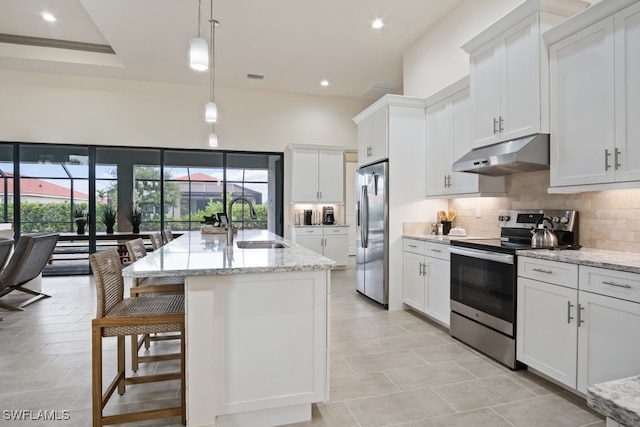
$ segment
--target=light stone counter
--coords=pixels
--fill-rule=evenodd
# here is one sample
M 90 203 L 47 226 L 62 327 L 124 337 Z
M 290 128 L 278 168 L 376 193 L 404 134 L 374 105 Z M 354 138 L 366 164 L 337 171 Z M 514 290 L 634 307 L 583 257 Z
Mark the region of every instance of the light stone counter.
M 198 231 L 188 232 L 145 257 L 123 269 L 123 276 L 128 277 L 161 276 L 176 275 L 187 276 L 274 272 L 327 270 L 334 266 L 335 262 L 303 247 L 265 230 L 247 230 L 238 232 L 234 239 L 233 248 L 228 248 L 226 242 L 226 234 L 203 234 Z M 237 241 L 264 241 L 274 240 L 283 242 L 290 247 L 274 249 L 242 249 L 237 246 Z
M 584 248 L 579 250 L 549 250 L 545 249 L 525 250 L 521 250 L 517 252 L 518 255 L 523 256 L 567 263 L 596 267 L 633 273 L 640 273 L 640 254 L 636 253 L 603 250 Z
M 632 377 L 610 381 L 589 386 L 587 400 L 589 406 L 595 410 L 608 418 L 606 426 L 610 426 L 609 419 L 613 420 L 623 426 L 631 427 L 640 425 L 640 376 L 634 376 Z
M 130 277 L 157 276 L 185 276 L 187 422 L 189 427 L 235 425 L 268 426 L 310 421 L 312 404 L 328 401 L 329 373 L 328 369 L 330 281 L 333 261 L 266 231 L 248 230 L 237 233 L 232 247 L 227 247 L 225 234 L 202 234 L 198 231 L 186 233 L 124 269 L 123 274 Z M 266 241 L 284 242 L 288 248 L 240 249 L 238 241 Z
M 403 238 L 408 238 L 434 243 L 450 244 L 450 242 L 454 240 L 467 239 L 472 239 L 475 237 L 469 236 L 457 236 L 441 235 L 419 234 L 403 234 Z

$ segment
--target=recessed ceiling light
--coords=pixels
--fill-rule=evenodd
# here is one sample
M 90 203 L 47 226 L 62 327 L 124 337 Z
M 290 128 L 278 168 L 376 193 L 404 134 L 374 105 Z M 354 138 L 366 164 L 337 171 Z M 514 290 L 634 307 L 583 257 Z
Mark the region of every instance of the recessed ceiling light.
M 330 84 L 328 80 L 324 79 L 322 81 L 321 79 L 320 85 L 324 87 L 330 86 L 328 85 Z
M 374 20 L 371 25 L 373 29 L 379 29 L 383 27 L 384 25 L 384 23 L 382 19 L 378 18 Z
M 51 22 L 55 22 L 56 20 L 55 15 L 54 17 L 51 13 L 45 12 L 44 11 L 41 15 L 44 20 Z

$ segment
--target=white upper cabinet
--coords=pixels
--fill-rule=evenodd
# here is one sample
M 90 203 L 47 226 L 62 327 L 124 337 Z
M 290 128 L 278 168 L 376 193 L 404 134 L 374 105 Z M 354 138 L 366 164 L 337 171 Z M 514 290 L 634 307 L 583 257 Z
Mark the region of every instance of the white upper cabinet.
M 288 146 L 287 155 L 287 164 L 291 171 L 290 185 L 291 189 L 291 203 L 344 203 L 344 153 L 341 147 L 326 147 L 297 145 Z
M 637 187 L 640 180 L 640 124 L 637 118 L 640 114 L 640 4 L 635 0 L 621 0 L 595 4 L 588 10 L 545 34 L 545 38 L 549 44 L 550 68 L 551 134 L 551 163 L 550 192 L 572 192 Z
M 464 155 L 472 149 L 471 106 L 469 95 L 468 78 L 464 78 L 427 99 L 426 120 L 426 161 L 425 165 L 426 191 L 426 197 L 436 197 L 462 195 L 468 196 L 489 195 L 496 196 L 504 194 L 504 177 L 497 177 L 481 176 L 477 174 L 452 171 L 452 163 Z
M 407 130 L 403 128 L 405 120 L 413 121 L 413 114 L 417 109 L 424 111 L 424 99 L 395 95 L 385 95 L 358 115 L 353 119 L 358 127 L 358 166 L 361 167 L 389 159 L 390 145 L 400 146 L 404 143 L 403 139 L 407 137 Z M 418 138 L 424 141 L 424 133 Z M 410 138 L 415 139 L 415 135 L 409 135 Z M 421 123 L 423 132 L 425 123 Z
M 547 76 L 548 62 L 541 36 L 542 32 L 553 26 L 587 6 L 587 3 L 573 0 L 552 1 L 542 0 L 528 0 L 464 45 L 463 49 L 470 54 L 470 84 L 472 115 L 473 147 L 480 147 L 537 133 L 549 133 L 548 81 Z

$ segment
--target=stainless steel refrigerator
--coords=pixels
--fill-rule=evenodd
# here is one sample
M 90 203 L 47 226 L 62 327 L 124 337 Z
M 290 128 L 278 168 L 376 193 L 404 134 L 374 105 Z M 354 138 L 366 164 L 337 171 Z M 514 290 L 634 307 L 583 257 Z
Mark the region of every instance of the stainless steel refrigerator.
M 388 162 L 384 161 L 376 164 L 360 168 L 357 173 L 356 186 L 357 201 L 356 256 L 357 283 L 356 290 L 387 308 L 389 300 L 388 275 L 389 232 L 388 225 Z

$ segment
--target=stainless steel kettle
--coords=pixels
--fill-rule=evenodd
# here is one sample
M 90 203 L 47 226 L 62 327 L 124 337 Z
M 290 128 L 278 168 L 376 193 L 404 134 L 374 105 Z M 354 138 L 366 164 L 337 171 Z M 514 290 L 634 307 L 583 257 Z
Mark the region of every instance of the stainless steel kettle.
M 533 235 L 531 242 L 533 248 L 549 248 L 558 246 L 558 240 L 556 235 L 544 225 L 543 228 L 539 228 L 540 225 L 544 223 L 545 220 L 552 224 L 551 219 L 547 217 L 543 217 L 537 222 L 535 227 L 531 231 Z

